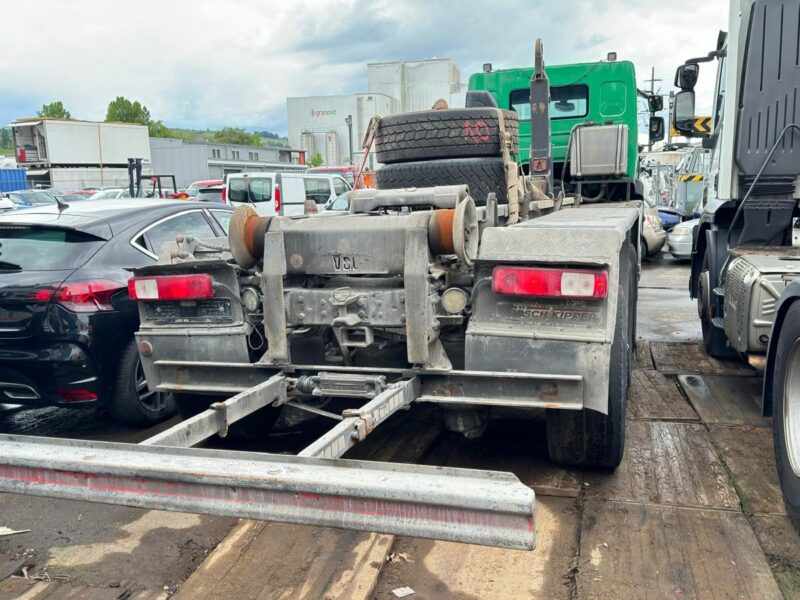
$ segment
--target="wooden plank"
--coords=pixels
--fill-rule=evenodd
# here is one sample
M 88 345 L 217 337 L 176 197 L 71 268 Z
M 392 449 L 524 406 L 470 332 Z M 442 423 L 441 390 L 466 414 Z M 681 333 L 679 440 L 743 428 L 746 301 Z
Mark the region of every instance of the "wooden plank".
M 762 378 L 721 375 L 679 375 L 678 379 L 689 400 L 703 422 L 710 424 L 736 424 L 758 426 L 769 426 L 769 421 L 762 418 L 760 407 L 762 388 Z
M 744 511 L 749 514 L 786 514 L 775 464 L 772 431 L 767 428 L 711 426 L 712 439 L 718 452 L 730 471 L 735 486 L 741 498 Z
M 696 424 L 637 421 L 627 421 L 625 454 L 622 464 L 613 473 L 587 472 L 584 476 L 587 497 L 630 502 L 647 502 L 680 506 L 709 507 L 732 509 L 739 509 L 739 499 L 723 465 L 716 454 L 707 431 L 703 426 Z
M 395 599 L 390 590 L 405 586 L 411 587 L 416 593 L 409 598 L 422 600 L 494 598 L 538 598 L 551 600 L 570 598 L 570 590 L 565 576 L 569 571 L 577 549 L 578 531 L 578 516 L 573 499 L 540 496 L 537 500 L 537 549 L 532 553 L 404 537 L 397 540 L 393 551 L 398 558 L 384 567 L 373 599 Z
M 517 420 L 507 419 L 491 423 L 484 435 L 478 440 L 468 440 L 463 435 L 452 433 L 444 435 L 433 454 L 426 459 L 427 464 L 447 466 L 512 472 L 526 485 L 532 488 L 537 496 L 554 496 L 574 498 L 579 495 L 582 484 L 582 476 L 580 471 L 556 465 L 550 461 L 547 453 L 545 424 L 543 420 L 522 419 Z
M 712 598 L 716 600 L 749 598 L 764 600 L 779 600 L 782 595 L 745 516 L 739 512 L 683 508 L 637 503 L 609 502 L 590 500 L 585 505 L 581 527 L 580 558 L 577 577 L 577 598 L 582 599 L 639 598 Z
M 800 599 L 800 537 L 786 516 L 764 515 L 752 516 L 751 524 L 782 592 L 787 599 Z
M 640 339 L 636 341 L 636 351 L 635 356 L 636 358 L 635 369 L 655 369 L 651 353 L 650 344 L 647 340 Z
M 656 369 L 665 374 L 690 374 L 694 373 L 709 374 L 754 375 L 756 371 L 738 360 L 722 360 L 713 358 L 707 354 L 702 344 L 696 343 L 659 342 L 653 341 L 649 344 Z
M 676 383 L 655 369 L 637 369 L 632 372 L 631 384 L 628 395 L 627 410 L 627 419 L 650 420 L 698 421 L 698 416 L 681 393 Z
M 308 527 L 277 523 L 260 523 L 242 520 L 183 585 L 174 597 L 178 600 L 246 598 L 256 600 L 292 598 L 369 598 L 394 542 L 394 536 L 317 527 Z M 364 443 L 355 447 L 348 457 L 403 462 L 416 462 L 441 431 L 439 426 L 405 417 L 384 425 Z
M 97 587 L 78 584 L 74 582 L 56 581 L 37 581 L 20 577 L 13 577 L 0 582 L 0 597 L 4 600 L 117 600 L 123 596 L 126 600 L 166 600 L 169 596 L 169 592 L 162 589 L 156 589 L 132 591 L 121 588 Z

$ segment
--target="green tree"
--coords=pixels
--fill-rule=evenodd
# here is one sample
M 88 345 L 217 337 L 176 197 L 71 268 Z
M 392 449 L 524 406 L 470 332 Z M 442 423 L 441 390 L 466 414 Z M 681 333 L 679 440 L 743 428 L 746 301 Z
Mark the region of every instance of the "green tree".
M 172 137 L 172 133 L 170 129 L 164 125 L 161 121 L 152 121 L 152 120 L 147 123 L 149 131 L 149 136 L 159 138 Z
M 137 123 L 145 125 L 149 125 L 151 121 L 151 116 L 149 110 L 143 105 L 137 101 L 132 102 L 126 98 L 119 96 L 109 103 L 105 121 L 110 122 Z
M 221 130 L 216 132 L 212 136 L 212 141 L 219 143 L 237 144 L 253 146 L 260 146 L 261 142 L 260 138 L 257 134 L 252 134 L 240 128 L 226 127 Z
M 11 149 L 12 143 L 12 138 L 10 129 L 6 128 L 0 128 L 0 149 Z
M 37 116 L 42 117 L 65 119 L 71 119 L 71 113 L 66 109 L 61 101 L 55 101 L 43 105 L 41 110 L 37 111 Z
M 323 158 L 319 152 L 317 152 L 310 157 L 309 163 L 311 167 L 317 167 L 322 166 L 324 161 Z

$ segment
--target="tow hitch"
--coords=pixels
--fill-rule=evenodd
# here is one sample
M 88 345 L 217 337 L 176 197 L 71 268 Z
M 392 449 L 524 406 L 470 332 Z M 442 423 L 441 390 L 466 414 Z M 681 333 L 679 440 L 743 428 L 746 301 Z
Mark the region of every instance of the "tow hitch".
M 532 550 L 535 544 L 534 493 L 511 473 L 340 459 L 343 453 L 365 438 L 393 413 L 412 404 L 421 394 L 419 378 L 413 376 L 385 386 L 368 375 L 362 383 L 349 375 L 346 388 L 351 397 L 358 390 L 371 399 L 362 408 L 344 412 L 334 427 L 296 456 L 189 448 L 214 435 L 225 435 L 230 424 L 264 407 L 292 402 L 287 392 L 299 382 L 280 373 L 243 392 L 136 445 L 9 435 L 0 435 L 0 492 L 37 495 L 128 506 L 352 529 L 519 549 Z

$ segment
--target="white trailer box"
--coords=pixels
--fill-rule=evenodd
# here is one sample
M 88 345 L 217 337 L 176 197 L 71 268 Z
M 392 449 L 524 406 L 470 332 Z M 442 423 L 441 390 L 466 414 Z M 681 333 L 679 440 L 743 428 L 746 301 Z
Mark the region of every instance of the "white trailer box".
M 11 126 L 13 131 L 18 164 L 22 165 L 53 166 L 126 166 L 129 158 L 140 158 L 150 162 L 149 132 L 147 126 L 135 124 L 112 123 L 54 119 L 30 119 L 13 122 Z

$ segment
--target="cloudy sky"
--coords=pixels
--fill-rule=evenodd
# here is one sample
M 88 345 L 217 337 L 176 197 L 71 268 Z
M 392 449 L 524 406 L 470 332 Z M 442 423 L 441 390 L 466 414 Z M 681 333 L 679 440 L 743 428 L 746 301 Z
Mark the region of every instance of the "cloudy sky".
M 4 27 L 0 33 L 0 125 L 19 117 L 33 116 L 45 101 L 62 100 L 75 118 L 104 119 L 107 103 L 119 94 L 145 103 L 155 118 L 172 127 L 213 128 L 228 125 L 286 131 L 285 97 L 292 96 L 338 94 L 366 91 L 366 62 L 438 57 L 455 59 L 465 81 L 487 61 L 499 68 L 531 64 L 534 36 L 543 37 L 548 64 L 598 60 L 611 51 L 635 63 L 641 88 L 654 65 L 664 93 L 670 89 L 675 67 L 688 57 L 704 55 L 715 46 L 717 31 L 727 28 L 727 0 L 448 0 L 138 0 L 134 4 L 113 0 L 39 0 L 34 13 L 25 2 L 2 3 Z M 713 87 L 712 67 L 703 67 L 698 93 L 698 113 Z

